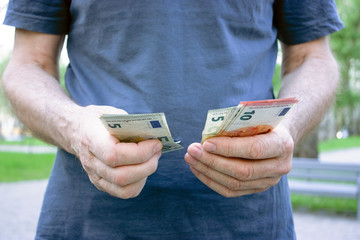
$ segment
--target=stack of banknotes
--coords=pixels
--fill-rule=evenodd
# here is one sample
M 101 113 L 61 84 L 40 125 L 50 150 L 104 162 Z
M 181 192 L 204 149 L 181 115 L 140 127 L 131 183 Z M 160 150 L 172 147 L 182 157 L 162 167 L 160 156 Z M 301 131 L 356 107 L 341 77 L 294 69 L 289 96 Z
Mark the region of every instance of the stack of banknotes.
M 133 142 L 137 143 L 144 140 L 154 139 L 158 139 L 163 143 L 162 153 L 178 150 L 184 148 L 177 142 L 175 142 L 171 135 L 164 113 L 151 113 L 149 114 L 133 114 L 121 115 L 103 114 L 100 119 L 107 130 L 115 137 L 121 142 Z
M 277 99 L 257 101 L 240 102 L 239 106 L 226 108 L 211 110 L 208 111 L 205 127 L 202 134 L 202 142 L 212 137 L 226 136 L 231 137 L 243 137 L 266 133 L 274 129 L 290 110 L 294 104 L 298 102 L 296 98 L 285 98 L 283 99 Z
M 212 137 L 226 136 L 231 137 L 242 137 L 251 136 L 268 132 L 275 128 L 278 124 L 298 101 L 296 98 L 287 98 L 283 99 L 278 99 L 242 102 L 237 106 L 226 108 L 210 110 L 208 112 L 206 121 L 202 136 L 202 142 Z M 100 118 L 106 129 L 121 142 L 133 142 L 137 143 L 144 140 L 153 139 L 159 139 L 163 145 L 162 153 L 178 150 L 183 148 L 179 143 L 172 138 L 164 113 L 151 113 L 149 114 L 131 114 L 121 115 L 103 114 Z

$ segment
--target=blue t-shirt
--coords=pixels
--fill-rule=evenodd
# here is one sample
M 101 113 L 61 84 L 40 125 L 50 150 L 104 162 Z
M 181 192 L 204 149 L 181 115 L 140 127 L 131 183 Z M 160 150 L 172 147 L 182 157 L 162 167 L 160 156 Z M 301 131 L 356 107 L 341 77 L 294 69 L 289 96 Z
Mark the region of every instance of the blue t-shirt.
M 132 0 L 105 1 L 61 0 L 14 0 L 9 3 L 5 24 L 29 30 L 54 34 L 68 34 L 67 48 L 70 61 L 66 74 L 66 86 L 73 100 L 83 106 L 93 104 L 114 106 L 133 113 L 165 112 L 173 138 L 181 140 L 184 147 L 200 140 L 208 110 L 236 105 L 241 101 L 273 98 L 272 78 L 277 56 L 277 38 L 290 45 L 310 41 L 327 35 L 342 28 L 342 24 L 337 15 L 335 2 L 327 0 L 287 0 L 279 1 L 263 0 L 256 1 L 242 0 Z M 126 200 L 118 199 L 96 189 L 91 183 L 76 157 L 59 149 L 46 193 L 38 226 L 37 239 L 295 239 L 289 191 L 286 176 L 277 185 L 262 193 L 227 199 L 209 189 L 193 176 L 184 160 L 185 150 L 165 154 L 161 157 L 157 171 L 149 177 L 143 191 L 137 198 Z

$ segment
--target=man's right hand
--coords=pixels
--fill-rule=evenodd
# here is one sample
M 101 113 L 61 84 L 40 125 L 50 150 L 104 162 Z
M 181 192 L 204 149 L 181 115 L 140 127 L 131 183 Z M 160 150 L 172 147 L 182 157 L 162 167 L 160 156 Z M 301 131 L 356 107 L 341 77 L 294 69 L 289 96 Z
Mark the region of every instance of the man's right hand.
M 118 114 L 126 114 L 125 111 L 111 107 L 105 106 L 89 106 L 84 108 L 79 114 L 76 121 L 77 128 L 71 133 L 73 141 L 72 148 L 80 160 L 91 181 L 98 189 L 108 193 L 113 196 L 125 199 L 132 198 L 138 196 L 145 184 L 147 177 L 156 171 L 159 159 L 161 155 L 162 143 L 158 140 L 149 140 L 138 143 L 121 143 L 115 137 L 111 136 L 103 126 L 99 118 L 100 115 L 105 113 Z

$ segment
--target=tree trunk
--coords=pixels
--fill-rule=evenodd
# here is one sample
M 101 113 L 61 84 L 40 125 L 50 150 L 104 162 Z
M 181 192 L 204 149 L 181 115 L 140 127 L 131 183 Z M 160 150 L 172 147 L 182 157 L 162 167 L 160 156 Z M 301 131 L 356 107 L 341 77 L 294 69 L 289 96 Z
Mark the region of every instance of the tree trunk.
M 294 153 L 294 157 L 308 158 L 312 158 L 317 159 L 318 157 L 318 129 L 316 128 L 307 135 L 300 143 L 295 146 Z

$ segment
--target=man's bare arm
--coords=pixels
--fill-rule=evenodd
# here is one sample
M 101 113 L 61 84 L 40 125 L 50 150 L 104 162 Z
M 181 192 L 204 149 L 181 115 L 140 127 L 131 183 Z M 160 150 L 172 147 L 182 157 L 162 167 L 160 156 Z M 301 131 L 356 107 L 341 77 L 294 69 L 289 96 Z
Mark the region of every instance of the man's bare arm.
M 158 140 L 152 140 L 144 141 L 138 144 L 132 143 L 121 143 L 115 138 L 110 135 L 102 125 L 99 119 L 100 114 L 104 113 L 125 114 L 124 110 L 108 106 L 91 106 L 81 107 L 71 100 L 59 84 L 58 63 L 59 55 L 64 37 L 59 35 L 52 35 L 32 32 L 18 29 L 16 33 L 13 55 L 3 77 L 4 89 L 18 116 L 32 131 L 35 135 L 46 141 L 54 144 L 77 156 L 90 179 L 97 188 L 117 197 L 124 198 L 129 198 L 137 196 L 143 188 L 147 178 L 151 174 L 157 169 L 158 159 L 160 158 L 162 145 Z
M 312 128 L 318 125 L 325 113 L 328 109 L 333 100 L 339 77 L 338 68 L 336 61 L 331 53 L 327 38 L 323 38 L 303 44 L 289 46 L 282 43 L 283 60 L 282 67 L 282 83 L 279 95 L 279 98 L 292 97 L 297 97 L 300 101 L 289 115 L 282 123 L 289 129 L 290 133 L 294 140 L 295 144 L 299 142 Z
M 69 124 L 67 123 L 73 115 L 72 112 L 79 110 L 79 107 L 71 101 L 59 84 L 59 80 L 58 61 L 64 38 L 64 36 L 38 33 L 17 29 L 15 35 L 15 43 L 12 57 L 4 73 L 3 82 L 4 89 L 17 115 L 22 122 L 31 129 L 36 136 L 48 142 L 61 147 L 74 154 L 69 142 L 64 136 L 69 130 Z

